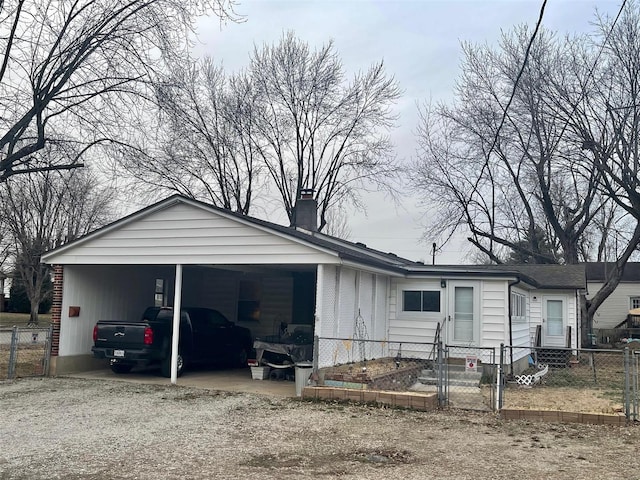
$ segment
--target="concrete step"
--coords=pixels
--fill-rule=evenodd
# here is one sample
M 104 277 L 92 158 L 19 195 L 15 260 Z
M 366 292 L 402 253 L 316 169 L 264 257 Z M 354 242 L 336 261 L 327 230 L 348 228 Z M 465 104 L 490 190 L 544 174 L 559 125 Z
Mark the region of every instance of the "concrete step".
M 482 372 L 467 372 L 463 370 L 450 368 L 446 376 L 448 379 L 448 384 L 451 386 L 466 386 L 475 387 L 479 386 L 482 376 Z M 434 385 L 438 383 L 438 371 L 431 369 L 424 369 L 418 377 L 418 381 L 427 385 Z

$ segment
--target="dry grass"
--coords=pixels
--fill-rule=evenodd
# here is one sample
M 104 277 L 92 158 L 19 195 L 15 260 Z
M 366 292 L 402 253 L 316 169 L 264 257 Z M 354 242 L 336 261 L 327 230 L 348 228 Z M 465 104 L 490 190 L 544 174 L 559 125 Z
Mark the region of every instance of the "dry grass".
M 606 390 L 581 388 L 536 386 L 534 387 L 508 387 L 504 393 L 504 408 L 511 408 L 543 410 L 557 410 L 570 412 L 614 414 L 624 411 L 622 400 L 622 391 L 618 392 L 620 397 L 619 401 L 611 397 L 611 392 Z
M 0 312 L 0 328 L 11 327 L 15 325 L 18 326 L 25 326 L 29 323 L 30 316 L 29 314 L 21 313 L 4 312 Z M 39 327 L 48 327 L 51 321 L 51 314 L 38 314 L 39 322 Z
M 20 345 L 18 349 L 16 366 L 15 371 L 15 377 L 26 377 L 43 375 L 44 361 L 45 354 L 44 349 L 44 345 L 40 344 L 36 345 Z M 0 349 L 0 380 L 8 379 L 9 361 L 9 350 L 8 345 L 3 345 Z
M 560 368 L 552 369 L 543 377 L 540 384 L 529 387 L 518 386 L 513 382 L 504 391 L 504 407 L 511 408 L 546 410 L 558 410 L 583 413 L 600 413 L 613 414 L 623 411 L 625 380 L 624 355 L 619 352 L 582 352 L 580 358 L 570 363 L 570 368 Z M 534 373 L 536 369 L 531 369 L 528 373 Z

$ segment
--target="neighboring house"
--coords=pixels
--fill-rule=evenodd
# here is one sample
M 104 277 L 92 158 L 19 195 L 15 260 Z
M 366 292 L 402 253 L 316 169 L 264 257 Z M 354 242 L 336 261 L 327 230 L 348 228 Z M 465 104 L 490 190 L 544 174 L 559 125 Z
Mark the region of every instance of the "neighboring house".
M 630 309 L 640 308 L 640 262 L 628 262 L 625 266 L 621 280 L 616 288 L 597 310 L 594 316 L 593 323 L 593 329 L 612 329 L 619 325 L 626 320 Z M 611 269 L 611 263 L 603 262 L 586 263 L 587 293 L 587 298 L 592 298 L 604 284 Z
M 523 347 L 513 361 L 525 358 L 535 341 L 536 326 L 541 326 L 540 343 L 544 346 L 578 346 L 579 333 L 578 296 L 585 288 L 582 266 L 534 265 L 514 266 L 440 266 L 426 265 L 316 232 L 317 208 L 313 198 L 301 198 L 296 205 L 297 228 L 285 227 L 232 212 L 176 195 L 124 218 L 44 255 L 43 262 L 54 265 L 55 278 L 52 317 L 54 328 L 52 370 L 53 374 L 97 368 L 91 354 L 93 324 L 100 319 L 137 319 L 149 304 L 172 305 L 178 298 L 184 306 L 213 307 L 252 331 L 254 338 L 268 338 L 278 334 L 286 324 L 290 330 L 304 329 L 321 338 L 353 339 L 357 322 L 364 322 L 368 339 L 389 342 L 433 342 L 440 322 L 443 342 L 461 349 L 458 355 L 464 356 L 463 347 L 496 348 L 505 343 Z M 321 349 L 315 354 L 321 366 L 346 361 L 340 355 Z

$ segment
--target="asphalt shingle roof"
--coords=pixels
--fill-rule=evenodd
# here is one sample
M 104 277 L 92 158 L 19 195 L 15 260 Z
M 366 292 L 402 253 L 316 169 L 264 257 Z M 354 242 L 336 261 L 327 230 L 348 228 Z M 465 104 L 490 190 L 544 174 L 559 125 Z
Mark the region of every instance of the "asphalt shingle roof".
M 613 266 L 613 262 L 589 262 L 585 264 L 586 268 L 586 275 L 587 281 L 598 282 L 606 282 L 607 274 Z M 628 262 L 625 266 L 621 280 L 623 282 L 640 282 L 640 262 Z

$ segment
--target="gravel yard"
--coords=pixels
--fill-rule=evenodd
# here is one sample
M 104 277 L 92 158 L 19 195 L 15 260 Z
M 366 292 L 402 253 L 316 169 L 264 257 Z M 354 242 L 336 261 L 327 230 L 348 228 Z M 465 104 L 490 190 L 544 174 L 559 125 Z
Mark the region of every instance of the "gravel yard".
M 0 479 L 154 479 L 305 479 L 330 478 L 353 479 L 514 479 L 549 479 L 638 478 L 640 428 L 512 422 L 500 421 L 491 414 L 460 412 L 427 413 L 363 406 L 303 402 L 293 399 L 276 399 L 257 395 L 115 381 L 60 378 L 39 378 L 0 383 Z

